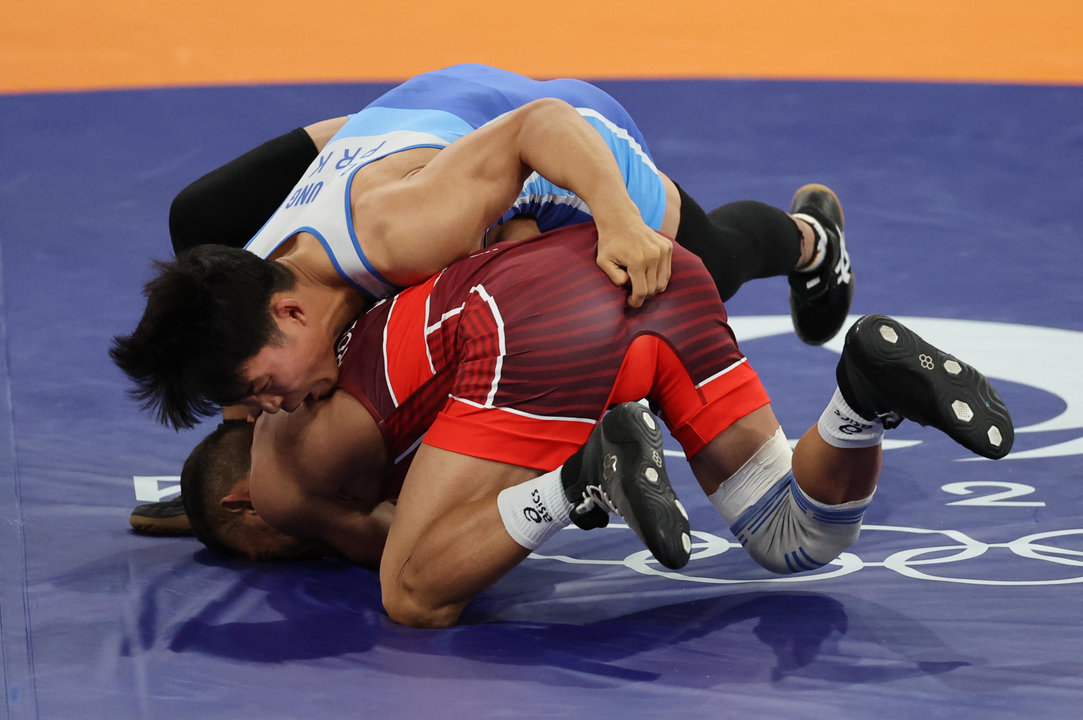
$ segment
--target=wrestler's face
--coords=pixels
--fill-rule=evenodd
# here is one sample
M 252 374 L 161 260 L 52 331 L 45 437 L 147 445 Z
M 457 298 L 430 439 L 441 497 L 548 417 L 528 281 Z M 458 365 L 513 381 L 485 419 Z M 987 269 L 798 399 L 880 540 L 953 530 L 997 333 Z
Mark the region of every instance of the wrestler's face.
M 338 366 L 331 343 L 311 326 L 288 322 L 278 322 L 282 331 L 281 342 L 265 346 L 243 366 L 242 375 L 253 392 L 240 403 L 248 408 L 273 413 L 281 409 L 291 412 L 305 402 L 315 400 L 331 393 L 338 379 Z

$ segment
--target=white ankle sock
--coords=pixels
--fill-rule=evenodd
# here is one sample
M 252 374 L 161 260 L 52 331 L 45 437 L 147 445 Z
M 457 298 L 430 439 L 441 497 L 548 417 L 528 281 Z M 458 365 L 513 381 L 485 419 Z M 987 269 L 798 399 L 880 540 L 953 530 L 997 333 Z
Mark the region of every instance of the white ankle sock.
M 813 254 L 812 260 L 806 265 L 797 269 L 797 272 L 811 272 L 817 270 L 822 264 L 826 258 L 827 238 L 826 233 L 818 220 L 811 216 L 803 213 L 794 213 L 792 217 L 801 219 L 809 224 L 813 229 L 816 236 L 816 243 Z
M 538 548 L 555 533 L 570 524 L 570 512 L 574 506 L 566 499 L 559 468 L 529 481 L 507 488 L 499 493 L 497 500 L 499 511 L 506 530 L 512 539 L 525 548 L 532 551 Z
M 881 443 L 884 433 L 884 428 L 881 420 L 864 418 L 850 407 L 843 397 L 840 390 L 836 388 L 831 400 L 818 421 L 817 428 L 821 437 L 829 444 L 840 449 L 871 447 Z

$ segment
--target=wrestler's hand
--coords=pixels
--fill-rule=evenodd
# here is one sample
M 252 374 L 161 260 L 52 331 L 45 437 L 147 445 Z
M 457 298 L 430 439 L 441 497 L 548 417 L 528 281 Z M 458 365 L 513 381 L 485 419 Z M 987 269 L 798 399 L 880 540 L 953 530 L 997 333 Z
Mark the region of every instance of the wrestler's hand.
M 640 307 L 646 298 L 664 291 L 670 278 L 673 243 L 669 238 L 656 232 L 644 223 L 640 222 L 617 229 L 599 226 L 599 238 L 597 264 L 616 286 L 630 286 L 628 305 L 634 308 Z

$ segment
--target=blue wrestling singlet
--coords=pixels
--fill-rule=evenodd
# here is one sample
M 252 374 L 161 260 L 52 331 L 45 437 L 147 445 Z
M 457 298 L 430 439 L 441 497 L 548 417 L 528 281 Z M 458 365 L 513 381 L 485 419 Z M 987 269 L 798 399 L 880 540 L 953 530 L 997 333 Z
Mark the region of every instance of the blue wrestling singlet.
M 573 105 L 605 140 L 619 163 L 627 186 L 647 225 L 659 230 L 665 211 L 665 190 L 641 134 L 624 108 L 605 92 L 585 82 L 571 79 L 537 81 L 503 70 L 481 65 L 458 65 L 417 76 L 397 86 L 348 119 L 342 129 L 332 137 L 273 216 L 245 247 L 262 257 L 270 257 L 281 244 L 299 232 L 309 232 L 320 240 L 339 273 L 365 295 L 374 299 L 389 296 L 399 289 L 381 277 L 365 256 L 354 231 L 349 188 L 354 174 L 366 164 L 400 151 L 423 147 L 445 147 L 459 137 L 533 100 L 555 96 Z M 521 215 L 534 218 L 542 232 L 592 219 L 589 209 L 578 197 L 535 174 L 528 178 L 518 199 L 497 224 Z

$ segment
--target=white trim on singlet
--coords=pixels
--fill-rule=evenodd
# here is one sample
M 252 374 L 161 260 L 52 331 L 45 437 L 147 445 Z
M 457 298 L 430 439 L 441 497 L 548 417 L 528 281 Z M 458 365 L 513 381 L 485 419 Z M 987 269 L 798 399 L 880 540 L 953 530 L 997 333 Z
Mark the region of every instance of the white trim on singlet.
M 503 361 L 506 354 L 506 340 L 504 324 L 496 299 L 487 292 L 483 285 L 479 284 L 471 288 L 470 293 L 477 293 L 488 306 L 497 328 L 499 349 L 499 353 L 496 359 L 492 384 L 485 403 L 485 407 L 491 407 L 498 389 L 501 376 Z
M 615 124 L 605 116 L 593 109 L 585 107 L 576 107 L 577 112 L 582 116 L 591 118 L 600 122 L 608 128 L 614 135 L 628 144 L 644 163 L 657 173 L 657 168 L 647 153 L 639 143 L 623 128 Z
M 540 420 L 566 422 L 586 423 L 592 425 L 597 424 L 597 419 L 593 419 L 542 415 L 535 414 L 512 408 L 506 407 L 495 407 L 491 405 L 486 405 L 450 394 L 447 396 L 453 400 L 480 409 L 497 410 L 523 417 Z
M 747 362 L 747 358 L 742 358 L 721 371 L 713 375 L 696 385 L 696 389 L 700 389 L 715 380 L 727 374 L 741 365 Z

